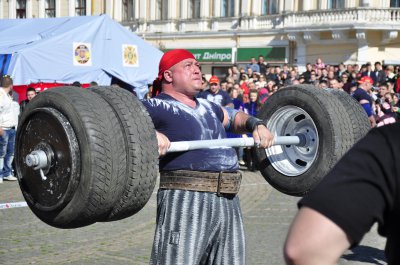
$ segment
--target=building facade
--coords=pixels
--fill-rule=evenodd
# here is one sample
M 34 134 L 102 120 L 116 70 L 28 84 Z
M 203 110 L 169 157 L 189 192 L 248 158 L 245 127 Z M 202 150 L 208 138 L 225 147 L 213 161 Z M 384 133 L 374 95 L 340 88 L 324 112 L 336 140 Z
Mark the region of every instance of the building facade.
M 263 55 L 266 61 L 272 64 L 289 63 L 303 68 L 307 62 L 314 63 L 317 58 L 322 58 L 324 62 L 329 64 L 350 63 L 362 63 L 380 61 L 386 64 L 400 64 L 400 0 L 103 0 L 0 0 L 0 18 L 23 18 L 86 15 L 95 15 L 106 13 L 132 31 L 162 50 L 181 48 L 190 49 L 202 64 L 205 71 L 216 74 L 233 63 L 243 64 L 250 61 L 250 57 Z

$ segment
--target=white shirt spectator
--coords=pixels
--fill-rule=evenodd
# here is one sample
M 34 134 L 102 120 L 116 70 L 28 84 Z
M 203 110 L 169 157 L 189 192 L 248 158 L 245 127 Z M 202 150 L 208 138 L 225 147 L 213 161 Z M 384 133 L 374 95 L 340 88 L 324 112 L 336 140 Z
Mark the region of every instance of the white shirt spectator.
M 19 107 L 18 103 L 14 101 L 13 100 L 13 99 L 9 94 L 5 92 L 3 88 L 0 88 L 0 127 L 4 129 L 13 128 L 11 127 L 16 127 L 18 123 Z

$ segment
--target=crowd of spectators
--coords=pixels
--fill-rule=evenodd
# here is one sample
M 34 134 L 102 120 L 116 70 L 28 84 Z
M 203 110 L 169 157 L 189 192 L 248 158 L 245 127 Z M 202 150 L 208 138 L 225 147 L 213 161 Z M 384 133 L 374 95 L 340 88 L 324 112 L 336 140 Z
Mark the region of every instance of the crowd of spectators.
M 279 89 L 289 85 L 310 84 L 322 89 L 327 88 L 332 88 L 342 90 L 352 95 L 359 86 L 361 78 L 365 76 L 370 77 L 372 87 L 368 93 L 372 100 L 372 105 L 371 107 L 377 126 L 380 126 L 400 120 L 399 100 L 400 92 L 400 66 L 387 65 L 383 66 L 381 62 L 367 63 L 362 65 L 356 64 L 344 64 L 334 65 L 326 64 L 320 57 L 313 63 L 306 63 L 306 71 L 300 72 L 298 66 L 286 64 L 272 66 L 265 62 L 263 56 L 259 56 L 257 61 L 255 57 L 251 58 L 250 63 L 242 67 L 233 64 L 227 71 L 225 78 L 221 79 L 220 88 L 244 104 L 249 103 L 251 91 L 258 94 L 257 101 L 258 108 L 263 105 L 267 98 Z M 206 90 L 208 86 L 208 81 L 204 78 L 204 89 Z

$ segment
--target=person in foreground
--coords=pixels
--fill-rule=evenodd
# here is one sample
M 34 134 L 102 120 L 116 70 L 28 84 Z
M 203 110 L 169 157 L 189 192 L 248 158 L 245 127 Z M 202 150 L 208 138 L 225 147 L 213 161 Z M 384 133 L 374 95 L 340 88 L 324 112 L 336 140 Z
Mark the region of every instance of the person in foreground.
M 150 264 L 182 264 L 186 265 L 195 264 L 245 264 L 245 246 L 243 225 L 238 196 L 236 196 L 240 186 L 241 176 L 235 150 L 229 147 L 218 147 L 166 154 L 171 143 L 175 141 L 204 140 L 226 138 L 225 129 L 240 133 L 251 131 L 255 140 L 262 149 L 273 145 L 273 136 L 262 121 L 230 108 L 226 109 L 204 99 L 194 97 L 202 88 L 202 77 L 199 65 L 192 53 L 179 49 L 166 52 L 161 59 L 159 66 L 159 74 L 153 85 L 154 98 L 143 101 L 155 125 L 159 151 L 160 187 L 157 197 L 157 222 Z
M 400 264 L 400 137 L 400 124 L 397 123 L 373 129 L 348 152 L 314 190 L 299 201 L 300 210 L 294 219 L 288 234 L 284 248 L 284 255 L 287 264 L 336 264 L 344 251 L 359 244 L 363 237 L 370 229 L 374 223 L 378 222 L 378 231 L 380 235 L 387 237 L 385 252 L 388 264 Z

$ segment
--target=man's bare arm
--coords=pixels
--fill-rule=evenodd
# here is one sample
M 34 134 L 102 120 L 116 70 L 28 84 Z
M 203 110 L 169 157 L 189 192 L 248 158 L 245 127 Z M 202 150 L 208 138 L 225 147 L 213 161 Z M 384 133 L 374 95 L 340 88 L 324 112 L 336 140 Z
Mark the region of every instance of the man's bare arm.
M 338 259 L 340 258 L 344 251 L 348 249 L 351 245 L 350 240 L 342 229 L 329 219 L 320 213 L 308 207 L 302 207 L 297 214 L 289 230 L 284 249 L 284 254 L 285 260 L 288 265 L 308 265 L 321 264 L 330 265 L 337 264 Z

